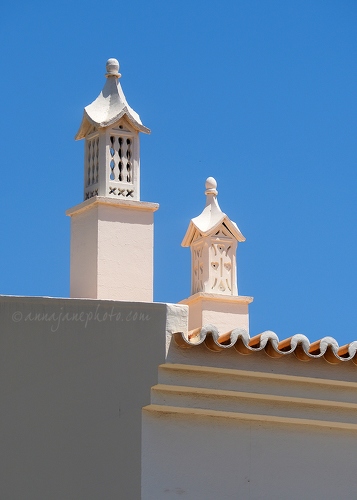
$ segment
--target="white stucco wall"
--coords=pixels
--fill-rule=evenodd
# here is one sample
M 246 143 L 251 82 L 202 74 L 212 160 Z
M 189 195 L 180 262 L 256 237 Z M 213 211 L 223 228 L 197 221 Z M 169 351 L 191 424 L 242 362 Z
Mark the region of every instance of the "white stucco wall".
M 140 499 L 141 407 L 149 403 L 150 387 L 157 382 L 157 366 L 165 360 L 165 331 L 173 324 L 172 313 L 180 306 L 93 300 L 10 297 L 0 297 L 0 392 L 1 414 L 0 437 L 0 498 L 6 500 L 33 500 L 46 499 L 57 500 Z M 185 307 L 181 307 L 181 320 L 185 323 Z
M 72 297 L 81 298 L 97 298 L 98 276 L 98 206 L 90 210 L 82 211 L 71 218 L 70 264 L 70 292 Z
M 186 348 L 179 347 L 171 339 L 165 364 L 159 367 L 158 384 L 152 388 L 150 405 L 143 409 L 142 486 L 142 500 L 158 500 L 172 498 L 184 498 L 190 500 L 225 500 L 328 499 L 357 498 L 356 462 L 357 458 L 357 367 L 351 360 L 333 366 L 320 358 L 307 363 L 300 361 L 292 354 L 285 357 L 272 359 L 263 351 L 247 355 L 240 354 L 234 348 L 213 352 L 203 345 Z
M 70 294 L 74 298 L 86 298 L 153 302 L 153 265 L 154 211 L 158 209 L 158 204 L 136 201 L 125 201 L 94 197 L 67 211 L 71 218 Z
M 143 412 L 143 500 L 184 498 L 188 500 L 255 500 L 348 499 L 357 497 L 356 458 L 357 435 L 355 431 L 344 431 L 332 432 L 328 429 L 243 421 L 199 416 L 162 414 L 157 418 L 149 412 Z M 155 453 L 149 452 L 155 442 Z
M 253 297 L 220 295 L 207 293 L 197 293 L 179 303 L 189 305 L 189 331 L 207 325 L 214 325 L 221 334 L 228 332 L 235 328 L 239 328 L 249 333 L 249 315 L 248 310 L 249 304 L 253 301 Z

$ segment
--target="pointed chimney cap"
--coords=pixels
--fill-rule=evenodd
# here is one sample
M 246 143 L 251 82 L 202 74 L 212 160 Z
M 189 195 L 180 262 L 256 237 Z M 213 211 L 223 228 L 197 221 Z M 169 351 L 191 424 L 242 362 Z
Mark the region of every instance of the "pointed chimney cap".
M 150 130 L 142 124 L 140 117 L 129 105 L 127 102 L 119 81 L 121 75 L 119 72 L 119 62 L 113 58 L 109 58 L 106 64 L 107 73 L 105 75 L 107 79 L 102 91 L 95 101 L 85 107 L 81 125 L 75 137 L 76 141 L 85 137 L 92 126 L 99 128 L 104 128 L 113 125 L 117 122 L 125 115 L 133 127 L 137 130 L 149 134 Z
M 193 240 L 196 229 L 204 236 L 207 236 L 218 228 L 221 224 L 225 224 L 230 233 L 240 242 L 245 241 L 245 238 L 239 229 L 235 222 L 231 221 L 227 215 L 221 211 L 217 199 L 217 181 L 212 177 L 208 177 L 205 184 L 206 206 L 200 215 L 192 219 L 191 220 L 187 231 L 181 244 L 184 248 L 190 246 Z

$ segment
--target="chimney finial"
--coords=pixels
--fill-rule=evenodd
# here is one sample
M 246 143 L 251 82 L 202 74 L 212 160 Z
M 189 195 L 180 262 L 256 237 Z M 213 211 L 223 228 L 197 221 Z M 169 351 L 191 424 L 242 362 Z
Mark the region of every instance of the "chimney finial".
M 218 192 L 216 188 L 217 188 L 217 184 L 216 180 L 212 177 L 208 177 L 206 180 L 205 184 L 206 190 L 205 192 L 206 196 L 211 195 L 217 196 Z
M 106 64 L 106 67 L 107 73 L 105 74 L 106 78 L 114 76 L 114 77 L 119 78 L 121 77 L 121 74 L 119 72 L 119 64 L 118 60 L 114 58 L 109 58 Z

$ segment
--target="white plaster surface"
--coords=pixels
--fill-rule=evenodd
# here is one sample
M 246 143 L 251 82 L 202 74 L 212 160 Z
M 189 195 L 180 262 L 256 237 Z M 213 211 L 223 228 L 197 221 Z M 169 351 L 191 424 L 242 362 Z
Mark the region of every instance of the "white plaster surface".
M 106 200 L 97 197 L 87 201 L 67 212 L 71 217 L 71 297 L 151 302 L 153 298 L 153 211 L 157 209 L 159 205 L 142 202 L 125 202 Z
M 305 428 L 260 422 L 239 421 L 201 416 L 160 414 L 160 418 L 150 412 L 143 411 L 143 469 L 142 500 L 157 500 L 171 498 L 184 498 L 188 500 L 261 500 L 342 499 L 355 498 L 357 489 L 356 456 L 357 434 L 353 431 Z
M 189 305 L 189 331 L 209 324 L 216 326 L 220 334 L 228 332 L 235 328 L 240 328 L 249 334 L 249 319 L 248 306 L 254 298 L 242 296 L 230 297 L 220 296 L 213 294 L 198 293 L 179 303 Z
M 0 296 L 0 392 L 1 414 L 0 437 L 1 446 L 0 463 L 0 498 L 6 500 L 97 500 L 140 499 L 141 407 L 150 402 L 150 386 L 157 384 L 157 365 L 164 362 L 167 317 L 172 315 L 171 307 L 164 304 L 148 304 L 124 302 Z M 181 329 L 188 328 L 184 321 L 176 324 Z M 174 306 L 179 313 L 180 307 Z
M 167 304 L 167 313 L 166 336 L 166 354 L 167 354 L 171 344 L 173 334 L 180 331 L 185 332 L 188 328 L 188 312 L 189 314 L 188 306 L 179 304 Z
M 98 209 L 93 207 L 93 209 L 80 212 L 71 217 L 70 261 L 70 293 L 71 297 L 82 298 L 97 298 L 98 266 Z
M 214 353 L 203 345 L 183 349 L 171 341 L 165 365 L 159 367 L 158 385 L 152 388 L 150 405 L 143 409 L 142 500 L 183 497 L 192 500 L 243 499 L 320 499 L 355 498 L 357 489 L 355 468 L 357 437 L 357 370 L 352 361 L 333 366 L 320 358 L 304 364 L 292 355 L 273 360 L 263 351 L 246 356 L 240 354 L 233 348 Z

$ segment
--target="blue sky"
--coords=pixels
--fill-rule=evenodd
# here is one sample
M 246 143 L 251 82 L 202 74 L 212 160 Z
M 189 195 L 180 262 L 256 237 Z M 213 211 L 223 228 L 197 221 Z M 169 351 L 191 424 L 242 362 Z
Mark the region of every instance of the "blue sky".
M 238 248 L 239 294 L 255 296 L 250 312 L 252 335 L 271 328 L 281 339 L 300 332 L 313 340 L 330 334 L 342 344 L 357 339 L 355 328 L 357 267 L 356 263 L 357 65 L 357 4 L 353 1 L 228 1 L 110 1 L 14 2 L 2 5 L 0 38 L 1 160 L 1 254 L 0 294 L 69 296 L 69 221 L 64 211 L 82 201 L 83 142 L 74 142 L 84 106 L 96 98 L 104 83 L 105 63 L 109 57 L 119 58 L 122 85 L 128 101 L 153 133 L 141 139 L 141 200 L 161 203 L 155 218 L 155 301 L 176 302 L 190 295 L 190 253 L 179 246 L 190 219 L 200 213 L 204 205 L 204 181 L 209 175 L 217 178 L 220 207 L 237 223 L 247 240 Z

